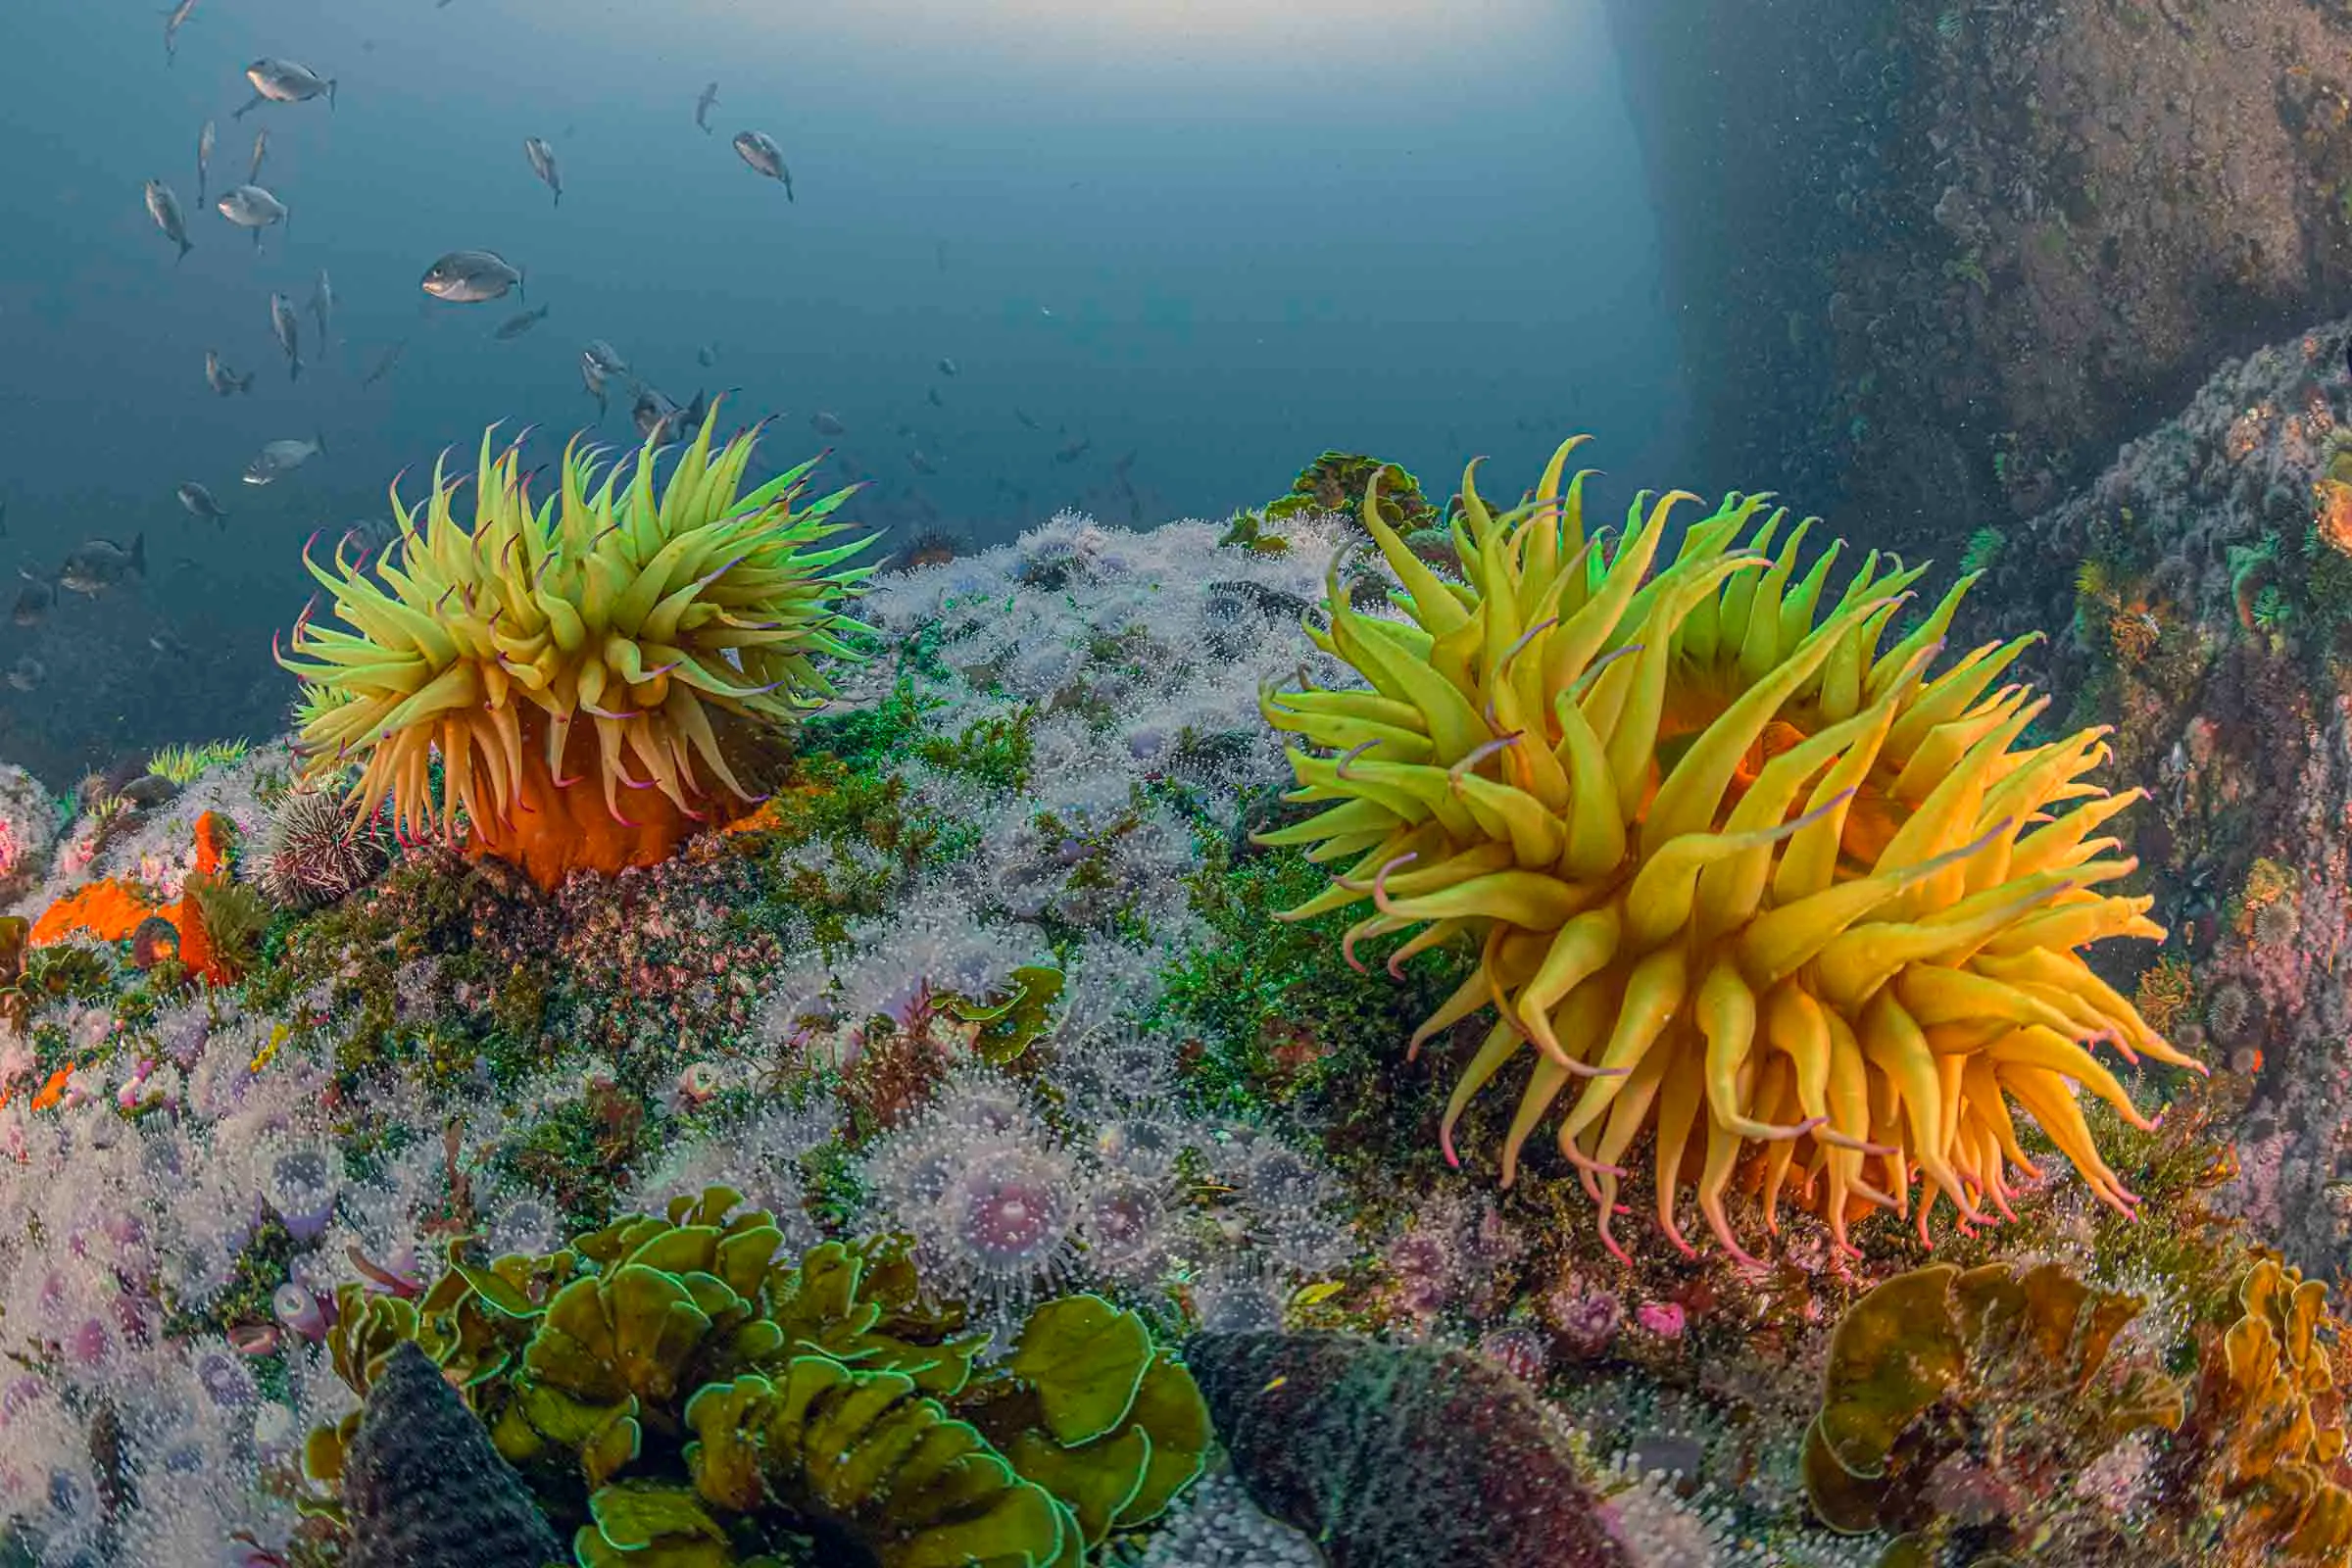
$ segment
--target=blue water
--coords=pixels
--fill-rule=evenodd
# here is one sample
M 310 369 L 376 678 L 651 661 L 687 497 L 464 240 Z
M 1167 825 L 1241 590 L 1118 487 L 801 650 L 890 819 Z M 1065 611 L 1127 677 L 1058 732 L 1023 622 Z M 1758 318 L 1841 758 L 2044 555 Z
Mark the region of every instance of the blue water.
M 1116 521 L 1217 514 L 1271 496 L 1325 446 L 1371 451 L 1412 466 L 1442 499 L 1468 455 L 1490 453 L 1489 488 L 1515 494 L 1561 432 L 1587 428 L 1628 488 L 1684 472 L 1682 409 L 1646 198 L 1595 0 L 1198 0 L 1188 8 L 1136 0 L 863 0 L 856 6 L 518 0 L 200 0 L 167 67 L 160 8 L 141 0 L 10 0 L 0 74 L 0 497 L 9 505 L 0 572 L 46 571 L 80 538 L 147 536 L 151 577 L 24 629 L 0 621 L 0 669 L 30 656 L 43 671 L 29 694 L 0 684 L 0 757 L 87 766 L 127 746 L 273 725 L 288 691 L 267 649 L 309 592 L 295 555 L 311 531 L 383 514 L 386 481 L 503 418 L 562 436 L 596 416 L 576 369 L 581 344 L 602 336 L 677 402 L 733 387 L 736 413 L 784 416 L 764 450 L 780 464 L 834 444 L 839 477 L 872 476 L 864 514 L 908 533 L 931 521 L 989 543 L 1068 505 Z M 522 302 L 447 306 L 417 287 L 435 256 L 473 246 L 521 264 L 549 319 L 511 343 L 490 335 Z M 218 119 L 212 198 L 244 178 L 255 128 L 271 134 L 263 180 L 292 211 L 260 248 L 195 197 L 198 127 Z M 301 307 L 324 268 L 338 295 L 337 342 L 322 350 L 304 312 L 305 375 L 290 383 L 267 318 L 273 287 Z M 245 63 L 268 54 L 337 78 L 337 104 L 266 105 L 237 122 Z M 237 482 L 263 442 L 321 434 L 328 452 L 266 490 Z M 742 165 L 727 137 L 748 127 L 775 136 L 792 166 L 797 201 Z M 140 203 L 149 176 L 178 191 L 196 249 L 181 265 Z M 216 399 L 202 380 L 207 348 L 258 378 L 251 398 Z M 189 520 L 172 491 L 196 479 L 234 514 L 224 533 Z M 558 208 L 521 152 L 526 135 L 552 142 L 565 185 Z M 406 358 L 372 390 L 359 376 L 400 339 Z M 709 137 L 692 121 L 697 93 L 718 80 Z M 616 383 L 606 439 L 634 439 Z M 806 422 L 820 408 L 849 426 L 830 443 Z

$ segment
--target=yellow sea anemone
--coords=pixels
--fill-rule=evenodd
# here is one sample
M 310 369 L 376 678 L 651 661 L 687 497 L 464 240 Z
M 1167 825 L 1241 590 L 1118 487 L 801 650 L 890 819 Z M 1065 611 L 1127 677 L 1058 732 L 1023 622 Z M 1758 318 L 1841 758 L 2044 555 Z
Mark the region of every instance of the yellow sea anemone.
M 370 570 L 337 546 L 332 571 L 304 557 L 348 631 L 318 627 L 306 610 L 282 662 L 305 682 L 297 738 L 314 778 L 365 761 L 353 794 L 364 818 L 388 798 L 403 835 L 457 837 L 460 812 L 475 846 L 522 865 L 546 887 L 576 865 L 608 870 L 663 858 L 699 824 L 737 816 L 753 800 L 723 756 L 710 710 L 771 726 L 817 706 L 831 691 L 811 656 L 851 654 L 832 632 L 849 624 L 838 607 L 871 568 L 842 565 L 870 540 L 817 548 L 844 527 L 827 519 L 856 486 L 796 509 L 814 459 L 739 497 L 757 432 L 742 432 L 712 452 L 715 408 L 657 497 L 655 443 L 600 473 L 596 454 L 575 440 L 563 458 L 559 494 L 533 508 L 515 447 L 498 453 L 483 434 L 469 529 L 450 510 L 459 485 L 436 468 L 430 497 L 414 511 L 392 495 L 399 535 Z M 444 777 L 436 793 L 430 761 L 437 753 Z
M 1649 576 L 1681 494 L 1638 499 L 1614 550 L 1584 535 L 1581 472 L 1561 495 L 1561 474 L 1579 437 L 1555 454 L 1533 500 L 1496 517 L 1466 473 L 1453 536 L 1462 581 L 1440 577 L 1365 503 L 1363 519 L 1402 585 L 1395 615 L 1359 613 L 1331 568 L 1327 628 L 1308 635 L 1367 684 L 1267 694 L 1267 720 L 1335 756 L 1293 749 L 1297 800 L 1328 808 L 1259 839 L 1352 867 L 1287 919 L 1373 903 L 1344 943 L 1413 930 L 1389 965 L 1445 942 L 1475 943 L 1479 968 L 1413 1035 L 1411 1048 L 1490 1006 L 1496 1016 L 1443 1113 L 1445 1152 L 1467 1102 L 1525 1049 L 1534 1058 L 1499 1158 L 1507 1186 L 1529 1136 L 1573 1084 L 1556 1138 L 1599 1208 L 1606 1245 L 1627 1151 L 1653 1127 L 1657 1217 L 1677 1247 L 1679 1192 L 1694 1177 L 1699 1206 L 1725 1248 L 1745 1259 L 1725 1211 L 1725 1191 L 1746 1152 L 1768 1225 L 1801 1152 L 1805 1191 L 1845 1247 L 1848 1215 L 1873 1203 L 1907 1212 L 1916 1172 L 1921 1235 L 1938 1194 L 1975 1223 L 1984 1199 L 2008 1213 L 2007 1164 L 2033 1174 L 2007 1106 L 2024 1106 L 2103 1200 L 2128 1212 L 2135 1200 L 2096 1151 L 2076 1096 L 2086 1088 L 2143 1126 L 2126 1091 L 2086 1044 L 2192 1067 L 2075 953 L 2103 936 L 2162 936 L 2141 899 L 2097 892 L 2136 866 L 2095 830 L 2140 793 L 2110 794 L 2084 778 L 2108 755 L 2099 730 L 2014 750 L 2047 701 L 1995 679 L 2034 638 L 1982 647 L 1929 678 L 1969 576 L 1889 650 L 1878 645 L 1922 571 L 1870 556 L 1827 612 L 1816 615 L 1838 546 L 1797 573 L 1807 518 L 1773 549 L 1787 514 L 1737 494 L 1688 528 L 1669 565 Z

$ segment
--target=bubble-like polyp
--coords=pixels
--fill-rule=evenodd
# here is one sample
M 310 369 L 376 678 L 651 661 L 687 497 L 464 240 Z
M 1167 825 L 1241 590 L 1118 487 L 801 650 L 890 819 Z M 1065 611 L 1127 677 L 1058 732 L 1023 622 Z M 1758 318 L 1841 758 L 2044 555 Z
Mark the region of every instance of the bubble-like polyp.
M 974 1295 L 999 1301 L 1021 1300 L 1056 1280 L 1070 1262 L 1079 1193 L 1068 1160 L 1034 1149 L 1000 1149 L 965 1166 L 953 1176 L 938 1206 L 939 1227 L 918 1245 Z
M 1175 1257 L 1179 1222 L 1171 1190 L 1164 1180 L 1113 1171 L 1102 1174 L 1086 1192 L 1077 1232 L 1090 1270 L 1124 1284 L 1147 1288 L 1156 1283 Z

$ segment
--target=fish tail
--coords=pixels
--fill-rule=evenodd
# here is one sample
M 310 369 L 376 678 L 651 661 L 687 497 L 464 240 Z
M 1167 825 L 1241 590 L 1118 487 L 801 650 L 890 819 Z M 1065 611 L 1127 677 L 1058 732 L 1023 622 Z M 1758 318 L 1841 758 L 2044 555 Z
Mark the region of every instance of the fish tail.
M 518 298 L 527 305 L 527 267 L 517 267 L 517 290 Z
M 175 265 L 186 256 L 193 247 L 191 242 L 183 236 L 177 240 L 178 254 L 175 260 Z
M 327 451 L 327 445 L 324 440 L 322 429 L 315 430 L 315 442 L 318 454 L 324 455 Z
M 331 112 L 334 108 L 336 103 L 337 78 L 330 78 L 325 82 Z
M 146 575 L 147 569 L 143 531 L 135 536 L 129 555 L 129 567 L 143 577 Z

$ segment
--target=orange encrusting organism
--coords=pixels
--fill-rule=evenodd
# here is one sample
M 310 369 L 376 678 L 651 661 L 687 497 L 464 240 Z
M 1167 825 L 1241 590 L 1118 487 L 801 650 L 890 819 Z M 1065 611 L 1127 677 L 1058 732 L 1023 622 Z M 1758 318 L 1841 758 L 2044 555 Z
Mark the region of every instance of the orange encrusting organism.
M 306 611 L 282 662 L 305 682 L 297 740 L 314 781 L 361 764 L 353 795 L 363 818 L 389 801 L 395 828 L 410 841 L 435 836 L 515 862 L 550 889 L 573 867 L 612 871 L 667 858 L 691 832 L 726 823 L 758 803 L 724 757 L 711 710 L 772 728 L 819 706 L 832 690 L 813 662 L 815 656 L 855 657 L 836 633 L 857 628 L 840 608 L 872 568 L 846 565 L 871 539 L 827 544 L 844 526 L 827 520 L 857 486 L 798 507 L 815 459 L 739 496 L 758 432 L 744 432 L 713 449 L 716 409 L 656 493 L 656 443 L 605 470 L 577 440 L 564 454 L 556 495 L 534 505 L 516 446 L 498 453 L 485 431 L 475 476 L 471 526 L 459 523 L 450 506 L 461 486 L 436 468 L 431 493 L 414 510 L 392 496 L 400 536 L 372 565 L 337 552 L 330 570 L 304 557 L 348 631 L 317 625 Z
M 179 961 L 191 972 L 213 983 L 225 983 L 229 977 L 217 966 L 196 899 L 189 894 L 163 905 L 150 904 L 133 883 L 117 877 L 94 881 L 49 906 L 32 926 L 25 941 L 28 949 L 81 937 L 110 942 L 128 940 L 143 921 L 159 915 L 172 924 L 179 936 Z M 207 809 L 194 824 L 195 875 L 216 875 L 226 862 L 229 829 L 222 819 Z
M 1651 575 L 1682 494 L 1638 499 L 1614 550 L 1584 533 L 1581 475 L 1560 486 L 1574 440 L 1556 452 L 1532 501 L 1496 516 L 1466 473 L 1452 534 L 1460 580 L 1442 577 L 1379 518 L 1376 477 L 1364 521 L 1400 583 L 1393 614 L 1358 612 L 1333 565 L 1319 646 L 1364 685 L 1266 693 L 1265 717 L 1317 750 L 1292 750 L 1298 800 L 1325 809 L 1258 839 L 1348 867 L 1287 919 L 1372 904 L 1344 937 L 1345 956 L 1372 937 L 1405 935 L 1389 967 L 1442 943 L 1469 944 L 1477 970 L 1412 1036 L 1410 1051 L 1483 1011 L 1494 1015 L 1440 1120 L 1445 1151 L 1470 1099 L 1517 1057 L 1533 1058 L 1499 1155 L 1503 1183 L 1514 1180 L 1526 1141 L 1562 1101 L 1556 1143 L 1595 1203 L 1608 1248 L 1628 1152 L 1650 1134 L 1658 1224 L 1687 1252 L 1676 1204 L 1689 1186 L 1719 1242 L 1745 1259 L 1724 1202 L 1744 1165 L 1772 1229 L 1793 1175 L 1842 1246 L 1854 1204 L 1916 1209 L 1921 1235 L 1939 1197 L 1968 1224 L 2010 1209 L 2009 1166 L 2032 1174 L 2008 1107 L 2028 1110 L 2102 1200 L 2127 1212 L 2136 1200 L 2098 1153 L 2077 1101 L 2084 1088 L 2147 1125 L 2091 1044 L 2190 1067 L 2075 952 L 2106 936 L 2161 937 L 2142 899 L 2098 892 L 2136 867 L 2098 827 L 2133 802 L 2085 779 L 2108 753 L 2099 730 L 2016 749 L 2047 702 L 1997 678 L 2034 638 L 1982 647 L 1930 677 L 1969 576 L 1888 650 L 1878 646 L 1923 571 L 1871 555 L 1824 612 L 1836 544 L 1799 570 L 1809 518 L 1782 536 L 1787 514 L 1738 494 L 1688 527 L 1667 565 Z

